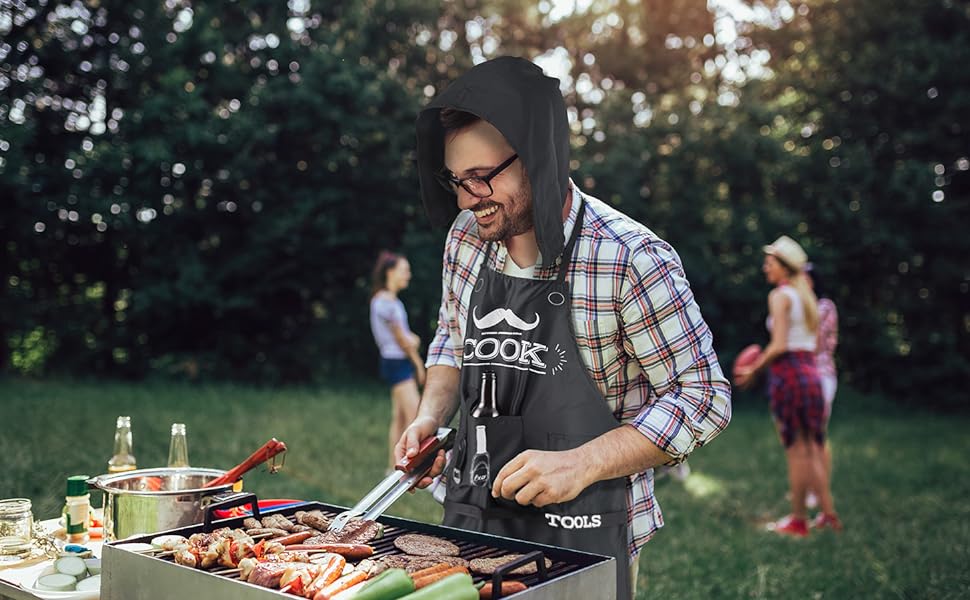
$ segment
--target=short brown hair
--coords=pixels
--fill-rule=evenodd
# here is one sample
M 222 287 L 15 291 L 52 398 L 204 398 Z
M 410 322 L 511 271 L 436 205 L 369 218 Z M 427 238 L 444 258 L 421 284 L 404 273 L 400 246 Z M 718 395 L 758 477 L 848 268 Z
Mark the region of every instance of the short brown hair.
M 439 114 L 439 119 L 446 135 L 466 128 L 481 120 L 481 118 L 471 113 L 457 109 L 446 107 L 441 110 Z
M 371 286 L 372 297 L 381 291 L 387 289 L 387 275 L 388 271 L 396 267 L 399 261 L 405 257 L 403 255 L 392 252 L 383 249 L 379 254 L 372 273 L 372 288 Z

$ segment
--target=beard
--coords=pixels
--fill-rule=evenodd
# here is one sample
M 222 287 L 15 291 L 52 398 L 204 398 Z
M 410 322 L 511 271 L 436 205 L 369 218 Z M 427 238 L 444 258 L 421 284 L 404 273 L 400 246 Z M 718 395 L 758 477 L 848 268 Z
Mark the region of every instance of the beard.
M 528 183 L 520 188 L 503 204 L 484 199 L 472 210 L 476 211 L 496 206 L 500 209 L 495 214 L 495 220 L 486 227 L 479 225 L 479 238 L 487 242 L 502 241 L 527 232 L 534 228 L 533 211 L 533 201 L 531 191 L 531 187 Z

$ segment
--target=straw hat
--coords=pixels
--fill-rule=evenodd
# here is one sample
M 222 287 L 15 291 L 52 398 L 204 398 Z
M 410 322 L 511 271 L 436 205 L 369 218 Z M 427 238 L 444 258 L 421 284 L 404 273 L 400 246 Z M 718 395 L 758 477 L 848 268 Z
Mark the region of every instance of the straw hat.
M 763 247 L 764 253 L 775 257 L 789 267 L 797 271 L 801 271 L 805 266 L 807 262 L 807 255 L 800 245 L 794 240 L 788 236 L 782 235 L 771 244 Z

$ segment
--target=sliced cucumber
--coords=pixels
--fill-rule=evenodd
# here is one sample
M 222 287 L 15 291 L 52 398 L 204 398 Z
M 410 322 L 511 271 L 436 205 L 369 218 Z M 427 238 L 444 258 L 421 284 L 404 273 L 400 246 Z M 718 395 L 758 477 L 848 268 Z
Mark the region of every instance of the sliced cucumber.
M 100 590 L 101 580 L 101 575 L 95 575 L 77 583 L 76 588 L 77 591 L 96 591 Z
M 97 575 L 101 573 L 101 559 L 97 558 L 88 558 L 83 560 L 87 568 L 87 571 L 92 575 Z
M 77 581 L 76 577 L 60 573 L 56 573 L 39 577 L 36 584 L 37 589 L 53 591 L 74 591 Z
M 61 574 L 72 576 L 78 579 L 83 578 L 87 573 L 87 568 L 83 559 L 75 556 L 66 556 L 57 559 L 54 563 L 55 570 Z

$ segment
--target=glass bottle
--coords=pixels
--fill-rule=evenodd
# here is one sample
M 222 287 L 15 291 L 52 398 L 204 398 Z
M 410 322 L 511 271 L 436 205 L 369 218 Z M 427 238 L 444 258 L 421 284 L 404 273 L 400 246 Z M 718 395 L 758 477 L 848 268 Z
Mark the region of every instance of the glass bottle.
M 136 460 L 132 453 L 133 449 L 131 422 L 130 416 L 118 416 L 114 441 L 114 454 L 108 462 L 108 473 L 119 473 L 136 469 Z
M 479 424 L 476 428 L 476 453 L 473 458 L 472 464 L 471 481 L 472 485 L 480 487 L 485 487 L 489 483 L 490 473 L 489 455 L 487 449 L 486 426 Z
M 72 543 L 83 543 L 89 540 L 88 525 L 90 509 L 90 496 L 87 483 L 89 477 L 85 475 L 78 475 L 67 478 L 67 488 L 63 513 L 65 521 L 65 527 L 68 541 Z
M 184 423 L 173 423 L 171 427 L 171 438 L 167 466 L 170 468 L 182 468 L 189 467 L 186 432 L 186 427 Z

